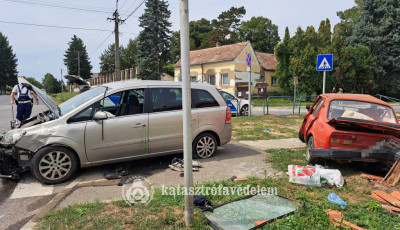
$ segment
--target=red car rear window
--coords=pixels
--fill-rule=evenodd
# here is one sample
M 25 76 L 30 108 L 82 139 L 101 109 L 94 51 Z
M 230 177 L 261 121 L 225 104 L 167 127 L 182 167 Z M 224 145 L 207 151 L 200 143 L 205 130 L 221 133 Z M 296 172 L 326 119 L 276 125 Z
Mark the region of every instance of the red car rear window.
M 332 100 L 329 107 L 328 116 L 327 115 L 328 120 L 334 119 L 341 117 L 358 119 L 363 120 L 375 121 L 382 122 L 387 122 L 396 124 L 398 123 L 393 109 L 385 105 L 368 102 L 363 101 L 347 100 Z

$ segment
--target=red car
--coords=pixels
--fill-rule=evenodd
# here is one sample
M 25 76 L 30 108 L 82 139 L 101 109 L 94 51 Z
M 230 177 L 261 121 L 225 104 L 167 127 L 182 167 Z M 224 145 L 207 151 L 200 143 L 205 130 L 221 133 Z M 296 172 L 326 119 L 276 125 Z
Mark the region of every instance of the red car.
M 313 163 L 321 159 L 330 159 L 344 161 L 382 162 L 390 164 L 396 161 L 400 154 L 400 126 L 393 107 L 389 104 L 374 97 L 369 95 L 347 94 L 324 94 L 319 95 L 311 107 L 307 106 L 309 110 L 299 131 L 299 139 L 307 144 L 306 153 L 306 158 L 309 163 Z

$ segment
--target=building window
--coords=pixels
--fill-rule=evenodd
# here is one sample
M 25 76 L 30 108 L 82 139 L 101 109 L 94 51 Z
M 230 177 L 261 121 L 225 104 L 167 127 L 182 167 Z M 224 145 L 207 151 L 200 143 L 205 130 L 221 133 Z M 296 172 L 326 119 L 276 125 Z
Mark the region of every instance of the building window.
M 229 81 L 228 74 L 222 74 L 222 85 L 228 85 L 229 83 Z
M 214 85 L 215 85 L 215 75 L 211 75 L 210 77 L 209 75 L 209 84 Z
M 197 80 L 196 76 L 191 76 L 191 82 L 197 82 Z
M 277 77 L 272 76 L 271 79 L 271 85 L 274 86 L 278 86 L 278 81 Z

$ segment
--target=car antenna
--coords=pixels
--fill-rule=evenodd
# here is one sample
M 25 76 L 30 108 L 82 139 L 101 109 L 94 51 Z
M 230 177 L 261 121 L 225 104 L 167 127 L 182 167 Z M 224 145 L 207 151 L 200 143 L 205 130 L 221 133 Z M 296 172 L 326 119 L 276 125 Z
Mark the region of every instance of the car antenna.
M 103 119 L 101 120 L 102 124 L 102 140 L 104 140 L 104 120 Z M 103 105 L 104 107 L 104 102 L 106 93 L 108 89 L 108 88 L 106 85 L 106 89 L 103 95 L 103 100 L 102 98 Z

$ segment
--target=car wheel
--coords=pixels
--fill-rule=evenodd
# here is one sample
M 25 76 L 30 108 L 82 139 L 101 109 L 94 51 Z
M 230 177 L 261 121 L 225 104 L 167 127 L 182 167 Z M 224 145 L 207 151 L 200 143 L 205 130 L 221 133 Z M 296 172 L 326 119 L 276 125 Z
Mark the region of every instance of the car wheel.
M 315 163 L 315 159 L 312 155 L 310 150 L 315 148 L 313 136 L 310 136 L 307 143 L 306 152 L 306 161 L 309 163 Z
M 249 108 L 248 110 L 248 105 L 244 105 L 244 107 L 243 105 L 240 111 L 240 115 L 243 116 L 248 116 Z
M 298 136 L 300 141 L 301 140 L 303 143 L 305 142 L 304 135 L 302 135 L 302 126 L 299 130 Z
M 46 184 L 55 184 L 64 182 L 71 178 L 78 169 L 78 159 L 76 155 L 70 150 L 66 148 L 62 147 L 46 147 L 36 152 L 32 159 L 31 164 L 31 171 L 35 178 L 39 181 Z
M 203 159 L 211 157 L 216 152 L 217 148 L 217 142 L 213 134 L 207 133 L 203 133 L 197 137 L 193 143 L 193 154 L 194 158 L 203 158 Z

